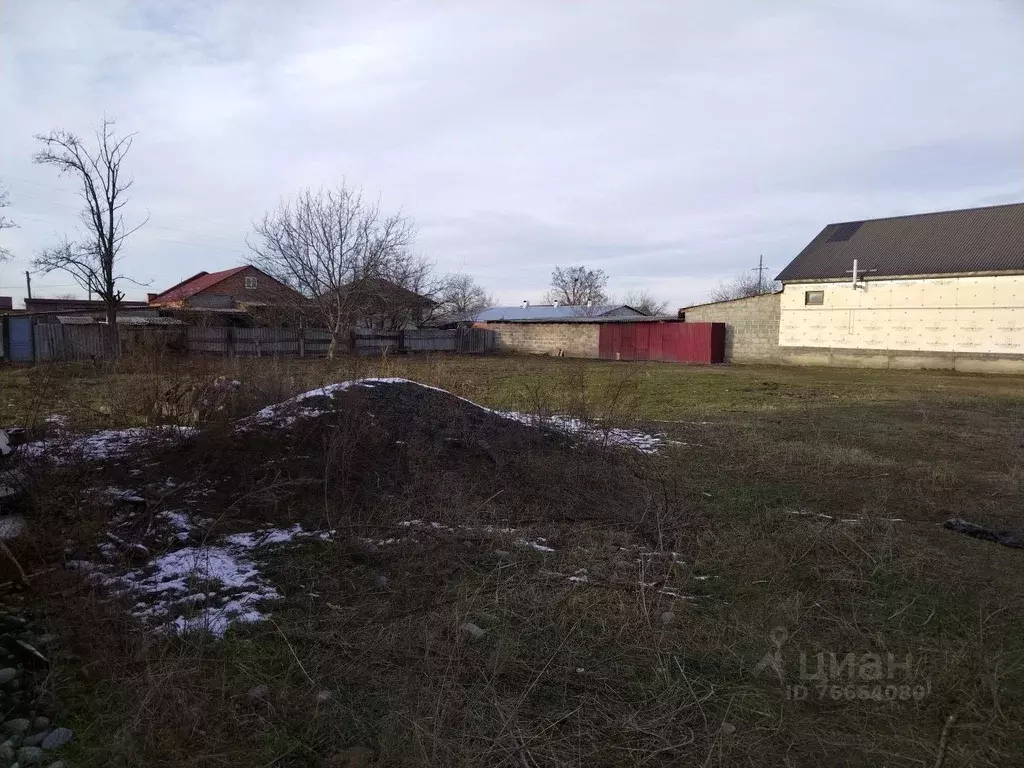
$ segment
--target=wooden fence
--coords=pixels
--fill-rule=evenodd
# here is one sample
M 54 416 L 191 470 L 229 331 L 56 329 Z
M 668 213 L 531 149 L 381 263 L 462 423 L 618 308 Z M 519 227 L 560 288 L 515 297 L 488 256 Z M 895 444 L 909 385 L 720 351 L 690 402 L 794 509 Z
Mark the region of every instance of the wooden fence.
M 169 327 L 122 328 L 120 333 L 122 352 L 159 349 L 186 354 L 258 357 L 325 357 L 332 337 L 328 331 L 303 329 L 179 326 Z M 351 349 L 361 355 L 426 352 L 475 353 L 480 354 L 493 353 L 497 347 L 496 331 L 473 328 L 452 330 L 423 329 L 392 332 L 357 330 L 350 335 Z M 36 361 L 86 361 L 107 358 L 112 347 L 105 325 L 69 325 L 38 323 L 33 326 L 33 347 Z

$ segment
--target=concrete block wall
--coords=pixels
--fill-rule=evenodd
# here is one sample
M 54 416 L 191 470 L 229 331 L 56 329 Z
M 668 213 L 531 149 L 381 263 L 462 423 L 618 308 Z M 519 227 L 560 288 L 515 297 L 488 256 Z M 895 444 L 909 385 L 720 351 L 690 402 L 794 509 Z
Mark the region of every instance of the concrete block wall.
M 779 358 L 780 294 L 765 295 L 689 307 L 685 309 L 685 321 L 690 322 L 719 322 L 726 323 L 725 362 L 777 362 Z
M 492 322 L 485 324 L 487 328 L 496 331 L 499 350 L 512 353 L 533 354 L 587 358 L 597 358 L 599 354 L 599 335 L 600 325 L 596 323 L 512 323 Z

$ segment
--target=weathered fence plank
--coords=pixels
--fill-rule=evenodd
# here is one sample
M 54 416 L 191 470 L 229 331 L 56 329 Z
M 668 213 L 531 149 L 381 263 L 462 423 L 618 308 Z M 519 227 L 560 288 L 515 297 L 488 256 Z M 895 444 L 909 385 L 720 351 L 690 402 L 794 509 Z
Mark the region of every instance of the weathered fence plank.
M 122 352 L 162 348 L 193 354 L 266 357 L 322 357 L 327 355 L 331 340 L 330 332 L 323 330 L 276 328 L 249 328 L 189 326 L 172 329 L 144 328 L 121 329 Z M 472 353 L 493 353 L 497 347 L 496 332 L 486 329 L 470 328 L 453 330 L 420 329 L 389 332 L 357 329 L 351 333 L 351 350 L 360 355 L 429 352 Z M 76 325 L 38 323 L 33 326 L 33 347 L 37 361 L 88 361 L 110 357 L 112 349 L 106 326 L 102 324 Z

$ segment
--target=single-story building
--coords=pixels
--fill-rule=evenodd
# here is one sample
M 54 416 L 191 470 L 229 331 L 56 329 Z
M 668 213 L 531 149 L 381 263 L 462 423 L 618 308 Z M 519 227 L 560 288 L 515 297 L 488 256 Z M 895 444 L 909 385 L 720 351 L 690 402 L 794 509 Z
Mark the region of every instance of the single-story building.
M 542 305 L 535 305 L 524 301 L 520 306 L 493 307 L 481 310 L 472 316 L 473 323 L 485 323 L 507 321 L 540 320 L 553 320 L 582 318 L 644 317 L 644 313 L 626 305 L 607 304 L 603 305 L 567 305 L 558 303 Z
M 747 363 L 775 363 L 779 361 L 779 347 L 780 293 L 769 293 L 753 296 L 689 306 L 679 310 L 679 318 L 688 322 L 715 322 L 725 324 L 724 358 L 726 362 Z
M 678 313 L 687 322 L 726 322 L 726 360 L 734 362 L 778 362 L 791 364 L 940 369 L 1024 373 L 1024 203 L 828 224 L 776 278 L 784 284 L 780 293 L 686 307 Z
M 784 285 L 780 303 L 779 360 L 787 363 L 903 368 L 944 368 L 957 370 L 1024 373 L 1024 203 L 828 224 L 777 277 Z
M 716 363 L 723 362 L 725 327 L 720 323 L 684 323 L 674 316 L 647 316 L 637 315 L 493 320 L 479 326 L 496 331 L 498 350 L 510 353 L 618 360 L 655 360 L 677 362 Z
M 308 301 L 301 294 L 270 275 L 251 265 L 244 265 L 216 272 L 200 272 L 159 293 L 149 293 L 148 306 L 183 319 L 190 324 L 219 326 L 224 325 L 248 326 L 266 324 L 282 324 L 294 320 Z

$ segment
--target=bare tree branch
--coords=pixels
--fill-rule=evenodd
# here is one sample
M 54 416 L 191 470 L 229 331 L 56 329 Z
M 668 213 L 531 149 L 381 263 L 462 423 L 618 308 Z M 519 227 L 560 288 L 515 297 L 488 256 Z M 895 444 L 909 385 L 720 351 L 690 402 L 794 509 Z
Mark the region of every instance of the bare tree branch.
M 0 185 L 0 230 L 17 227 L 17 225 L 3 214 L 2 209 L 9 206 L 9 196 L 6 188 Z M 10 259 L 12 255 L 8 249 L 0 245 L 0 262 Z
M 442 279 L 441 284 L 436 295 L 437 309 L 436 316 L 461 316 L 476 312 L 495 305 L 493 297 L 468 274 L 459 273 L 449 275 Z
M 551 286 L 544 299 L 551 303 L 557 302 L 561 304 L 582 307 L 607 303 L 608 299 L 605 289 L 608 279 L 604 271 L 599 269 L 594 270 L 579 266 L 566 267 L 556 266 L 551 278 Z
M 714 302 L 731 300 L 751 297 L 759 295 L 775 293 L 781 290 L 781 284 L 776 281 L 765 281 L 759 280 L 758 276 L 748 273 L 742 273 L 731 280 L 722 283 L 710 293 L 710 300 Z
M 32 157 L 35 163 L 56 167 L 59 174 L 74 176 L 81 186 L 79 192 L 84 204 L 80 217 L 87 234 L 80 242 L 67 240 L 55 247 L 44 250 L 34 260 L 34 267 L 45 274 L 55 270 L 65 271 L 88 293 L 97 295 L 104 303 L 115 354 L 118 348 L 117 311 L 125 295 L 117 286 L 118 282 L 127 278 L 117 272 L 116 265 L 122 246 L 128 237 L 139 230 L 149 219 L 148 215 L 138 226 L 125 227 L 122 211 L 128 201 L 127 192 L 135 182 L 122 174 L 122 164 L 133 143 L 135 133 L 120 137 L 114 133 L 114 120 L 104 119 L 101 129 L 96 132 L 96 148 L 91 152 L 75 134 L 57 128 L 48 134 L 35 136 L 44 146 Z
M 384 286 L 387 282 L 414 292 L 425 284 L 429 271 L 429 264 L 408 252 L 416 237 L 413 222 L 400 213 L 385 216 L 380 210 L 379 203 L 365 201 L 361 191 L 342 184 L 333 189 L 304 190 L 266 214 L 254 224 L 256 239 L 248 244 L 259 268 L 300 292 L 309 299 L 311 308 L 333 336 L 327 354 L 333 358 L 342 346 L 347 346 L 348 332 L 375 311 L 383 323 L 395 304 L 386 300 Z
M 667 302 L 656 298 L 649 290 L 643 289 L 635 289 L 628 292 L 625 296 L 623 303 L 641 312 L 646 315 L 652 316 L 664 314 L 668 306 Z

